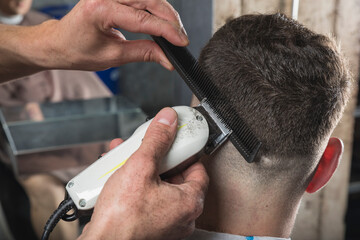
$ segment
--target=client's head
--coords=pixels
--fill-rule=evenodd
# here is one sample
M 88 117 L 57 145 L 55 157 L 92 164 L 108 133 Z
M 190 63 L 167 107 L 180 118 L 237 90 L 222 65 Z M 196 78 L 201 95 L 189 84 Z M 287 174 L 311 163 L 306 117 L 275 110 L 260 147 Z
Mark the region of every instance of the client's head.
M 199 61 L 205 71 L 214 82 L 220 87 L 223 94 L 263 144 L 255 162 L 250 164 L 246 162 L 229 142 L 214 155 L 214 159 L 228 176 L 241 176 L 241 182 L 245 179 L 253 184 L 264 186 L 271 183 L 280 184 L 285 188 L 294 190 L 298 192 L 304 192 L 313 176 L 327 145 L 336 149 L 342 151 L 341 142 L 333 139 L 329 142 L 330 136 L 341 116 L 349 96 L 350 78 L 348 71 L 334 41 L 326 36 L 314 33 L 305 27 L 281 14 L 272 15 L 246 15 L 230 21 L 217 31 L 201 53 Z M 217 169 L 210 169 L 210 174 L 216 174 Z M 318 189 L 320 186 L 308 190 L 313 191 Z M 321 179 L 326 183 L 328 179 Z

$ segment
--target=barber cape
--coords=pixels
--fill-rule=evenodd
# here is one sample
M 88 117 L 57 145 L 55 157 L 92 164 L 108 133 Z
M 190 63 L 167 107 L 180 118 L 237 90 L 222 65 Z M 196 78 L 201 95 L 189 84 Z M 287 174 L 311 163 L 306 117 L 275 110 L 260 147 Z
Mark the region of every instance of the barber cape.
M 193 234 L 189 237 L 182 240 L 290 240 L 290 238 L 283 238 L 269 237 L 249 236 L 242 236 L 224 233 L 214 232 L 205 231 L 205 230 L 196 229 Z

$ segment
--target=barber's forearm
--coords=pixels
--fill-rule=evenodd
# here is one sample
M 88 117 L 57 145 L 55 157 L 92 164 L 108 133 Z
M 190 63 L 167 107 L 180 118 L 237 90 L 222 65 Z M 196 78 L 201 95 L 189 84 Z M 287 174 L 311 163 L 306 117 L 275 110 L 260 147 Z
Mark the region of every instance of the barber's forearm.
M 0 24 L 0 83 L 2 83 L 12 79 L 35 73 L 55 66 L 54 62 L 58 58 L 50 57 L 52 46 L 49 32 L 56 21 L 52 20 L 36 26 L 13 26 Z
M 164 0 L 143 1 L 143 5 L 136 1 L 114 0 L 110 1 L 94 0 L 90 1 L 81 1 L 65 16 L 60 20 L 50 20 L 39 25 L 30 27 L 10 26 L 0 25 L 0 83 L 22 76 L 49 69 L 65 69 L 98 71 L 132 62 L 145 61 L 151 61 L 159 63 L 168 70 L 173 70 L 173 67 L 163 52 L 157 44 L 149 40 L 141 40 L 129 41 L 116 29 L 122 29 L 133 32 L 145 33 L 151 35 L 162 36 L 175 45 L 180 46 L 186 46 L 189 41 L 178 14 L 168 2 Z M 152 11 L 152 15 L 144 10 Z

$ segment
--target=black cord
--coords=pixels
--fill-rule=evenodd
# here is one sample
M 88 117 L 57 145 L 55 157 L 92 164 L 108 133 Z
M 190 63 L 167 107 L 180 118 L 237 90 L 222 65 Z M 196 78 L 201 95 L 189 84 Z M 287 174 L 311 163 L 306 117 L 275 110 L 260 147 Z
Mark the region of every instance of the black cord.
M 76 209 L 76 207 L 72 199 L 70 198 L 69 198 L 62 201 L 59 206 L 50 217 L 47 222 L 44 228 L 44 231 L 41 240 L 48 240 L 50 233 L 52 232 L 56 225 L 59 221 L 68 211 L 72 209 Z

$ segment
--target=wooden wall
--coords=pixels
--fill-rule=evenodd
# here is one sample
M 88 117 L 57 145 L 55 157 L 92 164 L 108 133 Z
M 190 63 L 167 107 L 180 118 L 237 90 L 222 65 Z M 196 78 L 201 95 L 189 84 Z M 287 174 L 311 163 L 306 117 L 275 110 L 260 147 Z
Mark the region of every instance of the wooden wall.
M 352 92 L 353 96 L 345 112 L 344 116 L 333 135 L 339 137 L 344 140 L 345 150 L 339 168 L 330 182 L 326 187 L 317 193 L 310 195 L 306 194 L 302 202 L 292 236 L 292 240 L 301 240 L 305 239 L 310 240 L 339 240 L 344 239 L 344 233 L 345 229 L 344 218 L 347 205 L 347 193 L 351 161 L 353 128 L 354 123 L 353 112 L 356 104 L 357 88 L 357 81 L 359 77 L 360 23 L 360 0 L 300 0 L 298 21 L 314 31 L 324 34 L 335 36 L 341 46 L 344 53 L 349 60 L 350 68 L 354 77 L 353 91 Z M 282 12 L 291 17 L 292 4 L 292 0 L 214 0 L 214 31 L 225 23 L 227 19 L 250 13 L 265 13 Z

